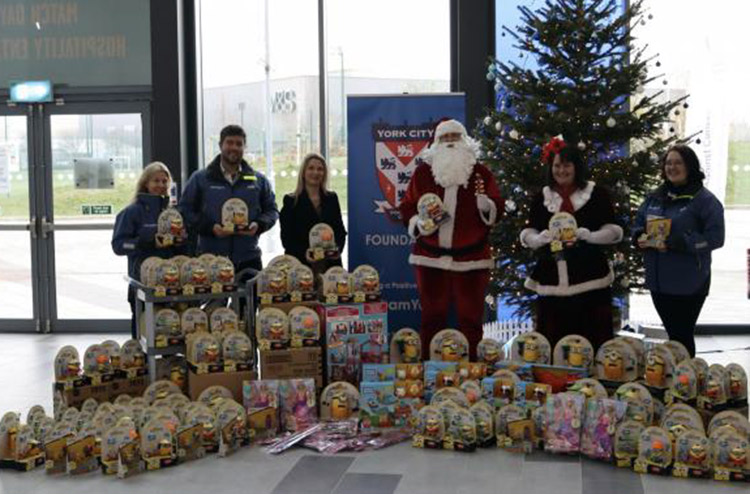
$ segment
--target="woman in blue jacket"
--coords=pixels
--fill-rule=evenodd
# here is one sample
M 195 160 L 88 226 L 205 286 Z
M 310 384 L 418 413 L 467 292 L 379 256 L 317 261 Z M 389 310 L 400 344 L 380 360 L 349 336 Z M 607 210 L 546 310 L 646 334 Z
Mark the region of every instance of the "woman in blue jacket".
M 723 247 L 725 234 L 723 207 L 719 200 L 703 186 L 704 175 L 695 152 L 688 145 L 679 144 L 671 147 L 661 161 L 661 167 L 663 183 L 647 197 L 637 213 L 633 234 L 634 239 L 643 251 L 646 273 L 646 286 L 651 292 L 652 300 L 670 338 L 684 344 L 693 357 L 695 353 L 694 331 L 696 322 L 709 291 L 711 275 L 711 251 Z M 651 246 L 645 234 L 648 220 L 668 218 L 671 222 L 669 235 L 663 245 Z
M 178 254 L 181 249 L 176 247 L 157 247 L 154 236 L 157 232 L 157 222 L 159 215 L 169 204 L 168 192 L 171 182 L 171 176 L 167 166 L 160 162 L 154 162 L 145 167 L 137 183 L 135 196 L 132 203 L 125 208 L 117 215 L 113 232 L 112 247 L 115 254 L 128 256 L 128 275 L 135 280 L 140 280 L 140 264 L 147 258 L 153 256 L 167 258 Z M 133 338 L 137 338 L 135 315 L 135 291 L 129 287 L 128 294 L 128 301 L 131 307 L 131 330 Z

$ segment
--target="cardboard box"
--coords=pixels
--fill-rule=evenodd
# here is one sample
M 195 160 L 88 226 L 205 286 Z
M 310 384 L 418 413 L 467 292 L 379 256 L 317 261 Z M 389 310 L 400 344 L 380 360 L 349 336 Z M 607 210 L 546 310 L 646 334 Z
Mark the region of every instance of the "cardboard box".
M 188 378 L 188 394 L 191 400 L 196 401 L 203 390 L 211 386 L 220 385 L 225 387 L 230 390 L 234 398 L 237 403 L 243 403 L 243 381 L 247 381 L 256 379 L 258 375 L 253 371 L 221 372 L 205 374 L 196 374 L 190 369 L 187 376 Z
M 260 368 L 261 378 L 265 380 L 272 379 L 289 379 L 310 378 L 314 379 L 318 391 L 323 389 L 322 349 L 318 347 L 306 347 L 281 350 L 260 351 Z
M 70 389 L 66 389 L 62 383 L 53 383 L 53 393 L 60 392 L 62 398 L 61 403 L 67 407 L 73 407 L 80 408 L 84 401 L 90 398 L 94 398 L 100 403 L 108 401 L 112 402 L 119 396 L 126 393 L 132 397 L 137 397 L 142 395 L 149 383 L 148 376 L 138 376 L 140 377 L 118 379 L 105 383 L 94 385 L 86 385 Z

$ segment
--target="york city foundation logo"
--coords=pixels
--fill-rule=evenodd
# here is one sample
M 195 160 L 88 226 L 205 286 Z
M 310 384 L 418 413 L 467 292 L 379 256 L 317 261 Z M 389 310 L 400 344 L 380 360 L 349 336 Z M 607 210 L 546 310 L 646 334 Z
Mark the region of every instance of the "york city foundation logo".
M 373 125 L 373 137 L 375 144 L 375 167 L 379 184 L 384 200 L 374 200 L 375 212 L 386 215 L 390 220 L 400 221 L 401 217 L 398 207 L 404 197 L 412 175 L 419 164 L 424 162 L 422 155 L 430 143 L 434 130 L 434 122 L 427 122 L 417 125 L 392 125 L 380 123 Z

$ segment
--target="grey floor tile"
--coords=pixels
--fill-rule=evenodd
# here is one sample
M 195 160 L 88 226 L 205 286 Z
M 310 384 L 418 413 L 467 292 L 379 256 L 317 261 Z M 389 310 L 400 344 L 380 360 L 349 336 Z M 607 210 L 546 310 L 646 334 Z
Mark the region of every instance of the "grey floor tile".
M 524 457 L 526 462 L 562 463 L 580 463 L 580 459 L 578 455 L 552 454 L 537 451 Z
M 333 494 L 393 494 L 397 487 L 402 477 L 401 475 L 391 474 L 348 473 L 343 476 Z
M 329 494 L 334 490 L 344 474 L 355 459 L 349 456 L 327 456 L 305 455 L 297 463 L 281 481 L 272 492 L 272 494 Z
M 582 494 L 600 494 L 614 490 L 618 494 L 644 494 L 644 488 L 640 476 L 628 469 L 617 468 L 612 465 L 593 461 L 586 459 L 582 459 Z
M 564 463 L 537 461 L 529 462 L 524 462 L 521 483 L 523 487 L 524 494 L 548 494 L 553 491 L 556 494 L 582 494 L 582 480 L 581 467 L 580 463 Z

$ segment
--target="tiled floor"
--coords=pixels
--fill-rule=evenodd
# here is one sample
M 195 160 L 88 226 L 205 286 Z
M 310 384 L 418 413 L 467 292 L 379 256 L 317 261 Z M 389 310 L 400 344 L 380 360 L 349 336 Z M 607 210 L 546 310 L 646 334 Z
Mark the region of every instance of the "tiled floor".
M 0 471 L 0 494 L 49 494 L 69 491 L 80 493 L 134 494 L 178 491 L 185 494 L 212 494 L 243 492 L 254 494 L 516 494 L 554 493 L 559 494 L 674 494 L 748 493 L 748 485 L 724 484 L 712 481 L 686 480 L 645 476 L 584 459 L 538 454 L 528 457 L 496 450 L 481 450 L 472 454 L 412 449 L 408 442 L 378 451 L 330 456 L 319 455 L 306 450 L 294 449 L 277 456 L 270 456 L 258 447 L 247 448 L 228 458 L 211 457 L 188 464 L 119 481 L 96 473 L 76 478 L 64 476 L 47 477 L 42 471 L 26 473 Z M 72 344 L 82 351 L 87 345 L 105 338 L 95 335 L 36 336 L 37 335 L 0 335 L 0 414 L 12 410 L 24 413 L 36 402 L 51 410 L 52 361 L 58 348 L 64 344 Z M 733 351 L 750 345 L 749 336 L 701 337 L 698 341 L 698 352 L 723 351 L 701 354 L 710 363 L 739 362 L 750 372 L 750 351 Z

